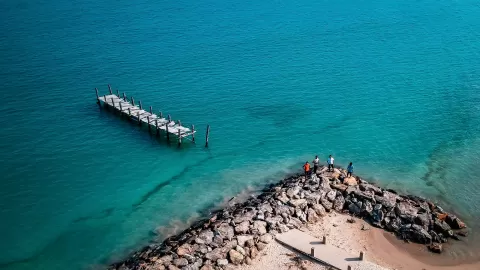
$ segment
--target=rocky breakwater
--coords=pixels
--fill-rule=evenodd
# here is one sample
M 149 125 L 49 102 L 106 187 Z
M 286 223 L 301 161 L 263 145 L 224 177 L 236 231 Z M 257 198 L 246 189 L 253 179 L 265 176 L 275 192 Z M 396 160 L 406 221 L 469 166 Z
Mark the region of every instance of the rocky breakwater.
M 345 178 L 346 171 L 337 169 L 331 174 L 323 168 L 320 172 L 306 180 L 304 176 L 299 175 L 286 178 L 279 183 L 265 188 L 260 195 L 251 197 L 246 201 L 215 212 L 208 219 L 200 220 L 181 233 L 166 239 L 160 244 L 153 244 L 134 254 L 125 261 L 111 265 L 109 269 L 139 269 L 200 270 L 227 269 L 240 264 L 249 264 L 274 238 L 275 234 L 286 232 L 294 228 L 299 228 L 308 223 L 314 223 L 320 220 L 327 212 L 336 211 L 353 215 L 364 219 L 373 225 L 395 233 L 399 238 L 427 245 L 434 252 L 442 252 L 442 244 L 452 238 L 458 240 L 460 236 L 466 236 L 465 224 L 455 216 L 445 212 L 442 208 L 423 198 L 409 195 L 399 195 L 395 191 L 382 189 L 359 178 Z

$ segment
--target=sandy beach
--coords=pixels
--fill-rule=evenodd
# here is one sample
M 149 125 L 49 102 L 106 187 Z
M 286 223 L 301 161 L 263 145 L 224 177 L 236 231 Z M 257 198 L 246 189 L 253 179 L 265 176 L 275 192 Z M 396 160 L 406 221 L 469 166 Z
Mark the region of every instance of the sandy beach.
M 357 254 L 361 251 L 365 252 L 366 260 L 372 264 L 367 268 L 371 270 L 381 269 L 430 270 L 430 269 L 449 270 L 469 270 L 480 269 L 480 262 L 465 264 L 456 264 L 452 260 L 441 255 L 432 253 L 427 250 L 425 246 L 413 243 L 404 243 L 398 239 L 392 234 L 371 226 L 363 220 L 356 218 L 354 223 L 350 223 L 346 220 L 353 218 L 349 215 L 341 214 L 332 211 L 320 221 L 314 224 L 307 224 L 302 230 L 320 239 L 325 235 L 328 239 L 329 243 L 335 246 L 345 250 L 352 254 Z M 276 241 L 272 241 L 260 254 L 260 256 L 253 260 L 251 265 L 242 265 L 235 269 L 248 270 L 293 270 L 297 269 L 320 270 L 328 270 L 330 267 L 318 263 L 283 245 Z M 441 266 L 441 264 L 446 265 L 450 266 Z M 360 270 L 360 268 L 352 268 Z

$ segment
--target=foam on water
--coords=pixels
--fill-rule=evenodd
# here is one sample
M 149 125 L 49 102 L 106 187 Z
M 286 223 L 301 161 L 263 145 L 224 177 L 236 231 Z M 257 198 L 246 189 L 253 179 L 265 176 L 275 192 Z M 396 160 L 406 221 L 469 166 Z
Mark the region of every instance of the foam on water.
M 0 176 L 0 269 L 83 269 L 111 262 L 163 235 L 154 235 L 158 228 L 183 228 L 190 221 L 244 190 L 255 190 L 301 167 L 301 163 L 317 154 L 323 159 L 332 153 L 340 166 L 353 161 L 358 174 L 389 187 L 435 198 L 457 212 L 471 224 L 479 224 L 480 102 L 480 41 L 480 7 L 476 1 L 302 1 L 221 1 L 217 0 L 161 2 L 149 0 L 132 1 L 0 1 L 0 76 L 2 100 L 0 125 Z M 97 107 L 93 87 L 101 87 L 105 94 L 107 83 L 150 106 L 198 128 L 198 145 L 185 145 L 180 149 L 150 135 L 147 131 Z M 212 125 L 209 150 L 202 147 L 206 124 Z

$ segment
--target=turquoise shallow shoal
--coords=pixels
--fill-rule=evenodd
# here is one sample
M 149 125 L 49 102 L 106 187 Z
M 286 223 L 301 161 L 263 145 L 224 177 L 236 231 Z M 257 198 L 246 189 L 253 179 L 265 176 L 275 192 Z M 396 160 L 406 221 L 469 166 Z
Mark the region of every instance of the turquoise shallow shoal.
M 2 99 L 0 125 L 0 269 L 94 269 L 120 258 L 154 239 L 180 229 L 209 209 L 240 192 L 257 190 L 263 185 L 301 168 L 301 163 L 317 154 L 324 160 L 331 153 L 342 167 L 353 160 L 357 174 L 391 188 L 429 197 L 456 211 L 470 224 L 480 224 L 480 6 L 477 1 L 427 0 L 386 1 L 356 0 L 255 1 L 221 0 L 177 1 L 1 0 L 0 5 L 0 91 Z M 94 86 L 106 95 L 108 82 L 116 89 L 188 125 L 196 124 L 198 145 L 185 144 L 181 149 L 150 136 L 147 131 L 99 108 L 95 103 Z M 203 148 L 205 126 L 212 125 L 209 150 Z M 454 257 L 471 256 L 468 252 L 458 251 Z

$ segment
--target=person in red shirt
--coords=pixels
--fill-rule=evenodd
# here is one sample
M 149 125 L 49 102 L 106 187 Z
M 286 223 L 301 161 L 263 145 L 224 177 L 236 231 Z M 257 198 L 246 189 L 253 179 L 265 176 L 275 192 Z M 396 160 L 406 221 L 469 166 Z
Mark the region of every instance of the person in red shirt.
M 305 173 L 305 177 L 306 179 L 309 174 L 310 172 L 310 163 L 309 165 L 308 160 L 303 166 L 303 168 Z

